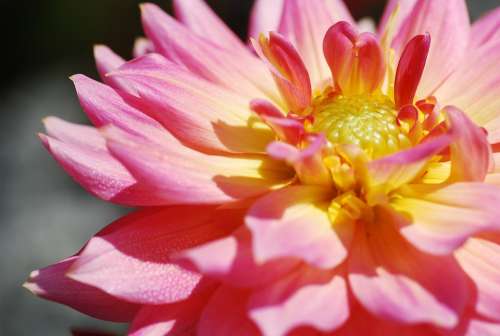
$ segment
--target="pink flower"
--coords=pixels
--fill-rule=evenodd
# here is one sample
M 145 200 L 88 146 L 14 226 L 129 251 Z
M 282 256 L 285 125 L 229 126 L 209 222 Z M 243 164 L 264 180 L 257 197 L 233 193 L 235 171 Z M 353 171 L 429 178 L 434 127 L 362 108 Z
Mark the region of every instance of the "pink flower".
M 95 48 L 97 66 L 105 85 L 81 75 L 72 76 L 80 102 L 95 128 L 72 124 L 53 117 L 45 119 L 47 135 L 41 135 L 42 143 L 67 172 L 89 192 L 107 201 L 141 208 L 98 232 L 76 255 L 33 273 L 25 286 L 38 295 L 104 320 L 131 322 L 129 335 L 464 335 L 500 335 L 500 169 L 500 154 L 494 151 L 500 141 L 500 58 L 499 9 L 470 26 L 465 1 L 391 0 L 377 33 L 360 31 L 340 0 L 312 0 L 256 1 L 250 29 L 255 54 L 231 32 L 201 0 L 174 0 L 178 22 L 150 3 L 141 6 L 146 39 L 137 40 L 134 60 L 126 62 L 102 45 Z

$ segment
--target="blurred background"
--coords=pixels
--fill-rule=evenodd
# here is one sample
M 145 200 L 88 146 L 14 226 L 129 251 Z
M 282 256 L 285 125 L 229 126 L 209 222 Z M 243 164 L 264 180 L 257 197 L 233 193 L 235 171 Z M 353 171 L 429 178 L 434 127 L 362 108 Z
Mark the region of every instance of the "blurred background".
M 74 253 L 92 234 L 128 210 L 99 201 L 82 190 L 58 167 L 41 146 L 36 135 L 42 130 L 41 119 L 48 115 L 55 115 L 74 122 L 86 122 L 67 76 L 81 72 L 97 79 L 92 56 L 92 45 L 98 43 L 106 44 L 123 56 L 129 58 L 135 37 L 142 35 L 138 6 L 141 1 L 127 0 L 54 0 L 46 1 L 20 0 L 16 1 L 0 0 L 2 17 L 3 63 L 0 84 L 0 189 L 0 335 L 46 335 L 55 336 L 70 335 L 70 328 L 87 328 L 119 333 L 125 331 L 125 326 L 103 323 L 80 314 L 68 308 L 36 298 L 21 287 L 31 270 L 45 266 Z M 208 2 L 240 36 L 245 37 L 251 0 L 213 0 Z M 384 5 L 385 0 L 346 0 L 356 18 L 369 16 L 379 18 Z M 500 5 L 500 0 L 468 0 L 471 16 L 474 20 L 488 10 Z M 169 11 L 169 0 L 154 1 Z

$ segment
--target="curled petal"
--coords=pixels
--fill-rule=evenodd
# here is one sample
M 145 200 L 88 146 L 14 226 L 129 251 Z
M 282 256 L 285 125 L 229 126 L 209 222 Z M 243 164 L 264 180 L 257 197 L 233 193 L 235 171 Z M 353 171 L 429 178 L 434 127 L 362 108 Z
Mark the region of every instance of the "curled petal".
M 403 52 L 397 68 L 394 92 L 395 98 L 396 108 L 400 108 L 405 105 L 412 104 L 424 69 L 431 42 L 429 33 L 424 35 L 418 35 L 408 42 Z
M 283 336 L 296 329 L 303 326 L 313 327 L 317 330 L 324 332 L 330 332 L 339 328 L 347 319 L 349 315 L 349 307 L 345 279 L 331 271 L 321 271 L 303 266 L 293 273 L 268 286 L 255 290 L 249 298 L 249 314 L 251 318 L 260 328 L 265 336 Z
M 325 56 L 336 84 L 341 89 L 344 94 L 357 94 L 370 93 L 376 90 L 381 86 L 385 72 L 385 64 L 382 51 L 375 35 L 370 33 L 366 33 L 358 34 L 354 27 L 346 22 L 339 22 L 330 28 L 325 35 L 323 47 Z
M 268 101 L 262 100 L 253 100 L 250 105 L 250 107 L 278 136 L 282 140 L 293 145 L 297 145 L 305 134 L 305 130 L 303 124 L 297 120 L 284 117 L 282 113 Z
M 114 297 L 97 288 L 81 283 L 66 277 L 67 271 L 80 256 L 76 255 L 39 270 L 33 271 L 27 281 L 23 286 L 40 297 L 67 305 L 81 312 L 99 319 L 107 320 L 117 322 L 127 322 L 131 321 L 138 310 L 140 306 Z
M 432 0 L 416 0 L 414 6 L 409 14 L 404 20 L 399 31 L 392 44 L 396 51 L 397 55 L 401 55 L 408 42 L 417 35 L 429 33 L 432 38 L 432 42 L 424 71 L 417 92 L 417 98 L 423 98 L 432 95 L 434 90 L 439 87 L 448 76 L 457 68 L 465 54 L 468 44 L 470 33 L 470 24 L 469 17 L 465 0 L 451 0 L 443 2 Z
M 492 161 L 490 144 L 488 142 L 486 133 L 472 122 L 463 112 L 456 108 L 448 106 L 444 109 L 448 124 L 454 140 L 451 146 L 451 159 L 452 163 L 451 170 L 450 181 L 473 181 L 482 182 L 486 176 L 491 165 Z
M 439 255 L 450 254 L 463 245 L 466 240 L 473 235 L 482 232 L 500 229 L 500 210 L 498 206 L 500 199 L 500 189 L 496 186 L 483 183 L 455 183 L 447 186 L 433 185 L 414 185 L 401 193 L 400 197 L 393 199 L 390 204 L 406 218 L 400 220 L 402 234 L 417 247 L 425 252 Z
M 348 261 L 349 273 L 349 281 L 354 295 L 367 310 L 378 317 L 405 324 L 413 325 L 427 323 L 444 328 L 450 329 L 456 326 L 469 298 L 469 289 L 467 278 L 455 260 L 452 256 L 441 257 L 429 255 L 419 251 L 401 237 L 395 227 L 394 219 L 390 215 L 389 210 L 378 208 L 374 215 L 374 221 L 357 226 L 358 230 L 353 242 L 352 252 Z
M 354 23 L 354 21 L 350 15 L 343 2 L 339 0 L 310 0 L 306 1 L 298 0 L 285 0 L 282 18 L 279 29 L 279 33 L 283 35 L 294 44 L 305 63 L 312 81 L 314 87 L 321 85 L 323 81 L 328 79 L 329 75 L 328 66 L 323 56 L 322 49 L 322 42 L 326 32 L 330 26 L 337 22 L 342 20 Z
M 276 191 L 260 199 L 250 210 L 245 221 L 252 233 L 254 253 L 257 262 L 261 263 L 278 258 L 296 257 L 303 260 L 317 267 L 326 269 L 334 267 L 342 262 L 347 254 L 344 244 L 333 229 L 326 210 L 328 205 L 327 201 L 330 196 L 328 189 L 309 186 L 295 186 Z
M 384 196 L 396 189 L 410 182 L 422 174 L 424 168 L 432 157 L 442 151 L 451 143 L 452 139 L 451 135 L 445 134 L 418 145 L 413 148 L 373 161 L 368 164 L 367 188 L 367 197 L 369 203 L 377 203 L 378 201 L 385 200 Z
M 322 149 L 323 150 L 326 143 L 325 135 L 320 135 L 315 137 L 306 149 L 302 150 L 283 142 L 273 142 L 268 146 L 267 151 L 272 158 L 283 160 L 295 168 L 295 170 L 299 178 L 304 184 L 319 185 L 332 185 L 331 173 L 323 161 Z
M 276 33 L 271 32 L 268 39 L 261 33 L 258 42 L 253 42 L 254 48 L 259 55 L 268 65 L 278 86 L 281 94 L 288 107 L 289 111 L 299 114 L 310 105 L 312 92 L 310 80 L 308 72 L 298 53 L 292 45 L 282 36 Z

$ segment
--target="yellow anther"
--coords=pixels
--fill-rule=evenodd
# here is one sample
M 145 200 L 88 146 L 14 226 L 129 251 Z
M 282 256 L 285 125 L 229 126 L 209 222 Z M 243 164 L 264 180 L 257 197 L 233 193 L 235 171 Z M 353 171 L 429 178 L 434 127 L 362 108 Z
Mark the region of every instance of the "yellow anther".
M 331 203 L 329 207 L 328 212 L 330 219 L 333 223 L 344 220 L 349 220 L 349 221 L 362 219 L 367 220 L 371 217 L 371 209 L 364 201 L 357 197 L 355 193 L 351 191 L 349 191 L 335 198 Z

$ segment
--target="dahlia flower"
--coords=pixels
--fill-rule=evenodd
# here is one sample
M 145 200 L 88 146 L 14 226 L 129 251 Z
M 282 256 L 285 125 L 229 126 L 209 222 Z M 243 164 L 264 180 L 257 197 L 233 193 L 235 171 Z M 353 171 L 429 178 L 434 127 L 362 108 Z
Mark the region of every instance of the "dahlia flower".
M 72 77 L 82 107 L 95 127 L 72 124 L 51 116 L 44 121 L 47 133 L 39 136 L 47 150 L 77 182 L 98 198 L 139 209 L 101 230 L 75 255 L 32 273 L 25 286 L 36 294 L 104 320 L 130 322 L 129 335 L 500 335 L 500 154 L 495 151 L 500 140 L 500 9 L 471 25 L 464 0 L 390 0 L 377 32 L 362 31 L 340 0 L 257 0 L 252 13 L 249 44 L 241 42 L 201 0 L 174 0 L 177 21 L 151 3 L 140 6 L 146 39 L 139 39 L 134 49 L 135 58 L 127 63 L 105 46 L 95 47 L 96 62 L 103 84 L 80 74 Z

